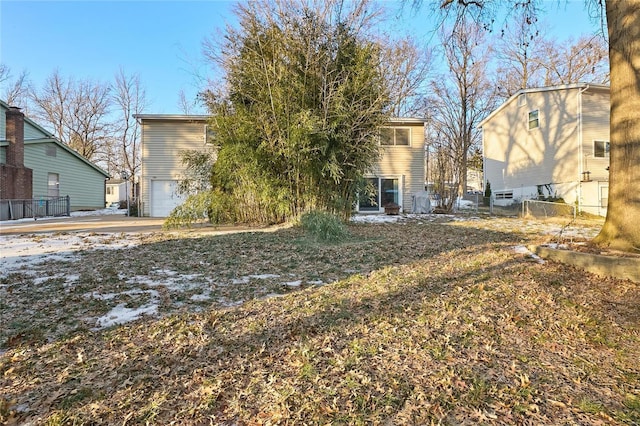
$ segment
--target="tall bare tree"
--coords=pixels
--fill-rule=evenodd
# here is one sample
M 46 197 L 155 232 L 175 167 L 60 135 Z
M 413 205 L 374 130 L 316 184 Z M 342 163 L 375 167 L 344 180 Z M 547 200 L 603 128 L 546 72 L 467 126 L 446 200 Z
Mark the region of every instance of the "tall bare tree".
M 399 117 L 406 116 L 412 116 L 421 110 L 420 99 L 423 95 L 421 88 L 428 78 L 432 65 L 432 53 L 431 49 L 420 48 L 413 39 L 408 37 L 400 40 L 381 40 L 380 44 L 385 47 L 382 50 L 381 71 L 384 75 L 388 86 L 391 99 L 390 111 L 392 115 Z
M 110 173 L 119 174 L 124 171 L 131 182 L 130 188 L 132 197 L 135 196 L 133 182 L 140 169 L 141 164 L 140 139 L 140 127 L 133 115 L 143 113 L 147 105 L 146 92 L 140 81 L 139 74 L 128 75 L 121 68 L 115 76 L 115 81 L 111 95 L 111 100 L 113 104 L 113 112 L 116 119 L 113 130 L 113 143 L 107 161 Z
M 497 63 L 496 74 L 496 93 L 499 97 L 507 99 L 521 89 L 539 86 L 542 82 L 540 71 L 543 62 L 541 57 L 542 51 L 540 42 L 542 38 L 537 29 L 522 17 L 516 19 L 512 25 L 505 28 L 496 39 L 495 59 Z
M 34 106 L 33 116 L 40 121 L 49 125 L 60 140 L 90 160 L 95 160 L 106 144 L 112 128 L 107 120 L 110 103 L 110 88 L 108 84 L 88 80 L 76 81 L 71 78 L 63 78 L 57 69 L 47 79 L 41 89 L 31 88 L 29 94 Z
M 606 20 L 609 45 L 610 79 L 610 149 L 609 194 L 607 216 L 603 228 L 594 241 L 598 244 L 625 251 L 640 252 L 640 155 L 640 120 L 636 117 L 640 107 L 640 0 L 584 0 L 593 12 L 600 14 L 602 20 Z M 444 16 L 450 15 L 457 19 L 467 16 L 490 27 L 495 19 L 497 10 L 508 10 L 523 14 L 526 19 L 534 19 L 541 0 L 440 0 L 434 3 Z M 413 5 L 419 8 L 422 4 L 422 0 L 414 0 Z
M 608 48 L 605 40 L 600 35 L 589 36 L 583 35 L 577 41 L 569 40 L 560 44 L 554 40 L 541 40 L 541 51 L 536 59 L 539 70 L 544 73 L 544 86 L 563 84 L 568 84 L 580 82 L 605 84 L 609 82 Z
M 449 183 L 454 188 L 454 194 L 461 195 L 466 191 L 467 181 L 467 166 L 470 150 L 480 142 L 480 134 L 476 126 L 494 107 L 494 92 L 488 76 L 489 49 L 484 40 L 484 32 L 475 22 L 471 21 L 455 27 L 451 33 L 443 31 L 441 37 L 449 73 L 431 82 L 431 101 L 433 114 L 432 121 L 433 130 L 438 136 L 439 149 L 447 149 L 452 162 L 452 179 Z

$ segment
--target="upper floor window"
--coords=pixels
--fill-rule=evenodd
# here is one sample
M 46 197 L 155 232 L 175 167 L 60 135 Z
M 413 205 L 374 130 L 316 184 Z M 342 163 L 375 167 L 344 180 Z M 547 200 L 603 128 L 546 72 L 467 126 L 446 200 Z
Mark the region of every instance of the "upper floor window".
M 380 136 L 380 145 L 403 146 L 410 146 L 410 128 L 382 128 Z
M 609 158 L 610 145 L 609 141 L 600 141 L 596 140 L 595 142 L 594 140 L 594 157 L 599 158 Z
M 56 147 L 55 145 L 46 145 L 45 150 L 46 156 L 55 157 L 57 156 Z
M 528 115 L 528 126 L 529 130 L 534 129 L 539 127 L 539 110 L 533 110 L 535 111 L 530 111 Z
M 205 124 L 204 133 L 204 140 L 205 144 L 212 144 L 214 141 L 215 133 L 211 127 L 212 126 L 206 125 Z
M 522 106 L 526 105 L 527 101 L 526 95 L 527 94 L 523 93 L 518 96 L 518 106 Z

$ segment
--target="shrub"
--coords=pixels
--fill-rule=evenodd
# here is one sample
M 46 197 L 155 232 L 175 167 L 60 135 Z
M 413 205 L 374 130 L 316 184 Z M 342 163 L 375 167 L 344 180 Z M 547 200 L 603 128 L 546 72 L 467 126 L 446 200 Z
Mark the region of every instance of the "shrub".
M 349 235 L 347 228 L 343 222 L 336 216 L 325 212 L 316 211 L 312 211 L 302 215 L 300 222 L 302 229 L 318 241 L 329 242 L 337 242 L 344 241 Z

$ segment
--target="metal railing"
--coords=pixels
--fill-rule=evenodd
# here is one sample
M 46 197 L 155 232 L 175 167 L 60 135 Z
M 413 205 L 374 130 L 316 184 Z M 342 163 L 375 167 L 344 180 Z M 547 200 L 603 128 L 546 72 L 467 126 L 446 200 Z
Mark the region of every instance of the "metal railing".
M 62 197 L 41 197 L 33 199 L 24 199 L 0 200 L 0 220 L 13 220 L 25 218 L 36 218 L 62 216 L 70 216 L 70 196 L 64 196 Z

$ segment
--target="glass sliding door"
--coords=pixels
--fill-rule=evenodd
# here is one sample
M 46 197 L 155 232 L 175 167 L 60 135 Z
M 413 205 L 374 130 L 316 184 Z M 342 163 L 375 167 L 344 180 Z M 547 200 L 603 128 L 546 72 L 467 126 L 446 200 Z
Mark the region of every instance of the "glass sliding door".
M 381 198 L 381 202 L 380 204 L 383 208 L 389 204 L 394 203 L 400 205 L 399 198 L 399 179 L 394 179 L 382 178 L 380 180 L 381 192 L 380 190 Z
M 379 178 L 366 178 L 365 181 L 366 187 L 365 192 L 359 195 L 359 211 L 378 211 L 380 206 L 379 201 Z M 373 193 L 369 192 L 373 190 Z
M 380 212 L 387 204 L 394 203 L 400 205 L 400 188 L 399 184 L 400 180 L 397 178 L 374 178 L 365 178 L 368 190 L 359 196 L 358 210 L 362 212 Z M 371 189 L 373 192 L 369 192 Z

